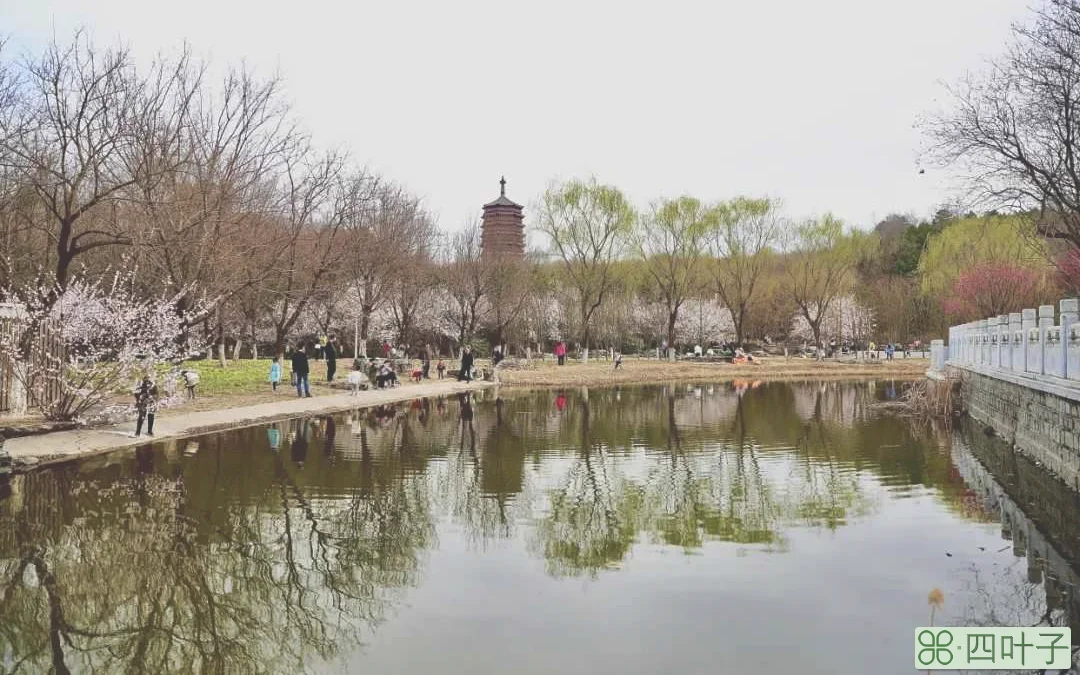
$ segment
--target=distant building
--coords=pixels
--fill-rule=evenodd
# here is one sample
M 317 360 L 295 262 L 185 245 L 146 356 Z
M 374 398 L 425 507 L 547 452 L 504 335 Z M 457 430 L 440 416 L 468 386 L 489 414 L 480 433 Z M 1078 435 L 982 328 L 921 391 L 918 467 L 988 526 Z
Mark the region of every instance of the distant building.
M 481 248 L 484 255 L 504 255 L 520 259 L 524 257 L 525 249 L 525 240 L 523 220 L 523 207 L 507 198 L 505 191 L 506 181 L 503 177 L 500 181 L 500 196 L 495 200 L 484 205 L 481 226 Z

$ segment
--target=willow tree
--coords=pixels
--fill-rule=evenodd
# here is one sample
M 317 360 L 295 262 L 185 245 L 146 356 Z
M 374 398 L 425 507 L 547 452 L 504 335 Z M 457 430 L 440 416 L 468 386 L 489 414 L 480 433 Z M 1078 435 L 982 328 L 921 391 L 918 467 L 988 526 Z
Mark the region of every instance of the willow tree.
M 742 345 L 754 300 L 760 295 L 762 279 L 769 267 L 773 247 L 778 243 L 781 231 L 781 220 L 779 214 L 779 202 L 765 198 L 750 198 L 740 197 L 715 207 L 715 226 L 711 230 L 708 242 L 715 260 L 711 267 L 713 281 L 717 293 L 730 310 L 736 336 L 736 344 Z
M 619 282 L 614 265 L 626 250 L 635 219 L 634 209 L 623 193 L 614 186 L 600 184 L 594 177 L 587 181 L 575 180 L 552 186 L 541 196 L 536 226 L 549 240 L 552 250 L 562 261 L 567 283 L 573 291 L 583 358 L 587 363 L 591 334 L 590 324 L 593 317 Z
M 633 238 L 634 250 L 643 259 L 647 283 L 657 292 L 665 306 L 668 352 L 669 358 L 674 358 L 676 330 L 680 309 L 698 290 L 699 269 L 702 264 L 705 240 L 715 220 L 713 210 L 693 197 L 685 196 L 675 199 L 654 203 L 648 212 L 639 217 Z
M 821 329 L 823 320 L 837 300 L 851 291 L 855 281 L 855 271 L 860 260 L 872 249 L 870 236 L 856 231 L 846 232 L 843 222 L 829 214 L 819 219 L 807 221 L 793 228 L 789 235 L 789 251 L 784 266 L 787 293 L 810 327 L 816 347 L 821 345 Z

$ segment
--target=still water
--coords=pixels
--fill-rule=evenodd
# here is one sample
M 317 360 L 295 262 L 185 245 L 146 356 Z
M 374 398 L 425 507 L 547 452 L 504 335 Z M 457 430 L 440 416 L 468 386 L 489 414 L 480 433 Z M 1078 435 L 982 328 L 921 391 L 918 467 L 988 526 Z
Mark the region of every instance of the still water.
M 11 673 L 686 673 L 912 673 L 913 628 L 933 620 L 937 625 L 1071 625 L 1078 634 L 1075 563 L 1080 555 L 1078 498 L 980 432 L 919 426 L 876 409 L 874 403 L 895 394 L 900 385 L 886 382 L 692 386 L 509 393 L 426 401 L 147 446 L 127 453 L 14 478 L 0 489 L 0 672 Z M 928 597 L 937 588 L 943 601 L 931 607 Z

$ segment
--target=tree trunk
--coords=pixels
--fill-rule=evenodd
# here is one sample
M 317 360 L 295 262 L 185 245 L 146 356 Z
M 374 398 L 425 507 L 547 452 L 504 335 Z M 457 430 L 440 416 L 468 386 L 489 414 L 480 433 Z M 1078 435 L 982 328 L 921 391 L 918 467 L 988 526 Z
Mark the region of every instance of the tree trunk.
M 256 331 L 254 323 L 253 322 L 251 330 L 251 360 L 258 360 L 258 351 Z
M 734 325 L 736 340 L 736 345 L 739 349 L 744 347 L 744 338 L 743 331 L 745 312 L 745 308 L 741 307 L 738 313 L 732 312 L 732 317 Z
M 675 327 L 677 319 L 677 311 L 669 311 L 667 329 L 667 340 L 670 352 L 669 352 L 671 360 L 674 360 L 675 338 Z
M 821 340 L 820 333 L 820 316 L 818 322 L 810 322 L 810 325 L 817 353 L 817 360 L 824 360 L 824 346 Z
M 240 354 L 242 346 L 242 342 L 239 338 L 234 342 L 233 355 L 233 360 L 237 362 L 240 358 Z
M 219 364 L 221 368 L 226 366 L 226 350 L 225 345 L 223 321 L 219 310 L 217 314 L 216 340 Z
M 362 358 L 368 358 L 367 350 L 368 334 L 372 309 L 366 306 L 361 309 L 360 333 L 359 337 L 360 343 L 360 353 Z

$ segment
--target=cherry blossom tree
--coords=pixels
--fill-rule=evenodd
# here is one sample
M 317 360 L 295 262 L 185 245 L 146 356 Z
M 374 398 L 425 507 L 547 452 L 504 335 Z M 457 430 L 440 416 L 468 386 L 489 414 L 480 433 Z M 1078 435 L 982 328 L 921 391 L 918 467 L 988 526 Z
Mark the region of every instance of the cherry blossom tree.
M 112 396 L 129 388 L 143 375 L 162 375 L 163 393 L 172 393 L 178 368 L 192 346 L 185 338 L 185 317 L 175 312 L 176 298 L 167 296 L 148 299 L 139 295 L 132 286 L 130 273 L 117 273 L 95 282 L 77 276 L 54 295 L 52 288 L 8 289 L 2 295 L 14 301 L 6 305 L 19 326 L 38 334 L 31 339 L 18 330 L 0 333 L 0 358 L 12 363 L 14 376 L 25 395 L 29 406 L 37 407 L 49 420 L 80 421 Z

